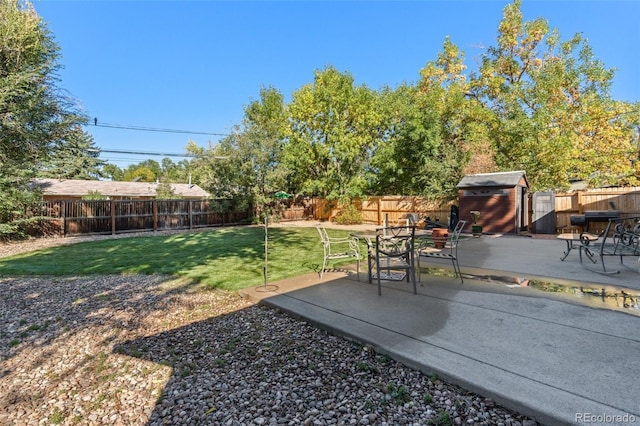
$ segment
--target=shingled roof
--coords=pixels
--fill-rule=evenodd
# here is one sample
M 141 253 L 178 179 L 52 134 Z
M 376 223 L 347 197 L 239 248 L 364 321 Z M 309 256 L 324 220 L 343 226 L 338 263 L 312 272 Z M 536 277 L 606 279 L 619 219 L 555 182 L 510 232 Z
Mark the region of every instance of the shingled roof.
M 159 183 L 139 182 L 124 182 L 91 180 L 41 179 L 34 179 L 33 184 L 41 188 L 46 196 L 53 197 L 57 196 L 62 197 L 81 197 L 91 192 L 97 192 L 103 195 L 111 197 L 141 197 L 152 198 L 156 196 L 156 190 Z M 207 198 L 210 194 L 195 184 L 170 184 L 175 194 L 183 198 Z
M 484 173 L 483 174 L 465 175 L 457 186 L 458 188 L 481 187 L 512 187 L 517 186 L 522 178 L 524 178 L 526 183 L 526 176 L 525 171 L 512 171 L 508 172 Z

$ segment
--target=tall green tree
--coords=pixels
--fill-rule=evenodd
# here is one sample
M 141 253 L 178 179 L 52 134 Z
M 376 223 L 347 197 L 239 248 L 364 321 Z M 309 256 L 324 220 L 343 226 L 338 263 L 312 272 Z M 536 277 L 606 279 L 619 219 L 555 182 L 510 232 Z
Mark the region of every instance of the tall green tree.
M 182 197 L 180 195 L 176 194 L 171 184 L 167 182 L 162 182 L 157 185 L 156 191 L 156 199 L 177 199 Z
M 424 158 L 422 172 L 417 183 L 423 190 L 421 195 L 429 197 L 431 193 L 438 198 L 457 198 L 457 184 L 464 174 L 495 171 L 495 161 L 491 151 L 491 141 L 487 129 L 487 124 L 492 118 L 475 98 L 469 95 L 471 84 L 466 73 L 466 66 L 464 62 L 464 53 L 447 37 L 444 42 L 442 50 L 434 61 L 428 62 L 420 72 L 421 78 L 418 84 L 418 93 L 415 103 L 421 110 L 429 112 L 429 117 L 437 123 L 437 137 Z
M 423 174 L 425 165 L 429 161 L 435 145 L 439 143 L 438 126 L 437 117 L 433 110 L 420 105 L 416 102 L 419 95 L 417 86 L 404 84 L 394 89 L 386 88 L 380 91 L 382 114 L 384 121 L 384 136 L 373 145 L 368 172 L 368 184 L 367 193 L 374 195 L 395 194 L 417 195 L 427 188 L 420 187 L 419 182 Z
M 106 163 L 102 168 L 102 173 L 104 177 L 109 179 L 113 181 L 124 181 L 124 172 L 121 168 L 116 165 L 111 163 Z
M 371 193 L 391 193 L 424 196 L 428 198 L 454 198 L 458 195 L 456 185 L 465 172 L 495 171 L 489 138 L 485 124 L 487 114 L 476 100 L 468 96 L 470 84 L 465 73 L 464 56 L 457 46 L 446 37 L 442 50 L 434 61 L 430 61 L 421 69 L 419 82 L 414 85 L 402 85 L 394 90 L 386 88 L 382 93 L 386 132 L 384 138 L 377 144 L 371 160 L 373 175 Z
M 190 180 L 192 169 L 191 161 L 186 159 L 176 163 L 168 157 L 164 157 L 159 164 L 156 160 L 148 159 L 128 166 L 124 170 L 113 164 L 106 163 L 101 166 L 100 171 L 102 177 L 108 178 L 114 181 L 130 181 L 134 180 L 148 182 L 158 181 L 166 183 L 188 183 Z
M 274 87 L 261 88 L 260 99 L 252 102 L 245 109 L 245 115 L 243 121 L 243 130 L 237 138 L 240 163 L 241 185 L 247 189 L 255 209 L 255 217 L 260 217 L 268 205 L 275 202 L 275 194 L 280 191 L 293 192 L 297 189 L 288 185 L 287 178 L 289 174 L 282 163 L 283 145 L 285 139 L 288 114 L 283 95 Z
M 225 138 L 213 148 L 205 150 L 192 146 L 188 149 L 198 157 L 194 162 L 201 180 L 205 175 L 203 185 L 208 191 L 216 196 L 224 198 L 243 198 L 253 206 L 255 218 L 260 218 L 264 210 L 275 200 L 274 196 L 277 191 L 296 190 L 286 182 L 288 174 L 281 161 L 283 141 L 285 136 L 288 115 L 283 95 L 271 86 L 260 89 L 260 99 L 251 102 L 245 109 L 242 125 L 236 128 L 234 134 Z
M 159 174 L 160 168 L 159 164 L 154 160 L 146 160 L 142 162 L 137 164 L 133 164 L 129 166 L 124 170 L 123 177 L 123 181 L 148 182 L 155 182 Z
M 170 157 L 164 157 L 161 162 L 161 172 L 160 181 L 171 183 L 189 183 L 191 171 L 190 161 L 186 159 L 175 162 Z
M 157 180 L 161 177 L 163 172 L 162 167 L 158 161 L 152 159 L 148 159 L 140 162 L 134 167 L 147 169 L 151 171 L 153 175 L 153 180 Z
M 58 88 L 59 48 L 52 35 L 29 2 L 16 0 L 0 0 L 0 235 L 7 237 L 22 236 L 29 220 L 25 214 L 38 200 L 39 195 L 28 187 L 29 180 L 35 176 L 39 165 L 48 158 L 55 147 L 76 136 L 76 129 L 87 121 L 72 101 Z
M 306 85 L 293 93 L 293 99 L 289 106 L 290 127 L 288 140 L 285 150 L 285 161 L 287 168 L 291 171 L 294 185 L 307 195 L 319 195 L 331 200 L 346 201 L 364 195 L 367 184 L 366 172 L 369 162 L 369 155 L 373 147 L 384 136 L 383 119 L 379 106 L 379 98 L 376 92 L 363 85 L 356 87 L 352 74 L 340 72 L 331 66 L 315 73 L 313 84 Z
M 38 177 L 51 178 L 92 180 L 96 180 L 108 176 L 102 171 L 107 162 L 99 158 L 100 152 L 95 146 L 92 136 L 88 134 L 79 127 L 76 127 L 70 134 L 67 140 L 61 141 L 53 148 L 49 156 L 41 163 L 37 173 Z
M 232 198 L 239 197 L 244 194 L 243 189 L 237 185 L 237 163 L 234 159 L 236 152 L 233 136 L 228 136 L 215 145 L 211 145 L 207 148 L 203 148 L 192 141 L 189 141 L 185 148 L 188 153 L 195 157 L 190 162 L 191 169 L 193 174 L 193 182 L 197 184 L 208 192 L 215 198 L 223 198 L 227 199 Z
M 586 40 L 578 33 L 565 42 L 561 40 L 558 30 L 550 30 L 547 21 L 541 18 L 524 23 L 521 11 L 521 0 L 516 0 L 504 8 L 496 46 L 490 47 L 483 57 L 480 71 L 473 79 L 473 93 L 496 118 L 489 121 L 498 167 L 503 170 L 525 169 L 533 189 L 561 188 L 567 187 L 570 179 L 591 179 L 594 184 L 606 182 L 615 183 L 622 177 L 633 175 L 630 155 L 635 152 L 634 142 L 638 121 L 637 106 L 613 100 L 609 92 L 615 71 L 605 68 L 603 63 L 595 58 Z

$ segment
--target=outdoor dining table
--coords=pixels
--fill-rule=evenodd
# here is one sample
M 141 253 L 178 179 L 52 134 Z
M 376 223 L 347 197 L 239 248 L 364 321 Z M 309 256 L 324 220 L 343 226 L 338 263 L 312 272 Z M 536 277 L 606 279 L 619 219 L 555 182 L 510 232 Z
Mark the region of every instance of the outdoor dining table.
M 362 231 L 355 231 L 350 233 L 350 236 L 354 238 L 360 239 L 372 244 L 375 242 L 376 236 L 376 230 L 364 230 Z M 415 238 L 418 239 L 430 238 L 432 234 L 432 229 L 415 229 Z
M 593 234 L 587 233 L 583 233 L 579 234 L 575 233 L 562 233 L 557 236 L 557 240 L 558 239 L 565 241 L 567 246 L 566 251 L 563 252 L 563 255 L 560 260 L 564 261 L 571 251 L 572 249 L 579 248 L 581 245 L 585 250 L 587 256 L 593 263 L 597 262 L 593 254 L 589 249 L 587 245 L 590 242 L 596 241 L 598 238 L 598 236 Z M 579 245 L 575 245 L 576 242 Z
M 372 282 L 372 271 L 375 260 L 375 246 L 377 231 L 375 230 L 365 230 L 361 231 L 355 231 L 350 233 L 350 236 L 358 240 L 364 240 L 367 245 L 367 260 L 368 278 L 368 282 Z M 414 236 L 415 240 L 425 240 L 423 244 L 428 242 L 432 234 L 432 229 L 416 229 Z M 419 246 L 418 241 L 414 242 L 414 246 Z
M 374 251 L 374 244 L 376 237 L 376 231 L 359 231 L 355 232 L 351 232 L 349 235 L 357 240 L 363 240 L 367 245 L 367 264 L 368 278 L 368 282 L 372 282 L 372 261 L 372 251 Z M 358 275 L 358 281 L 360 278 Z

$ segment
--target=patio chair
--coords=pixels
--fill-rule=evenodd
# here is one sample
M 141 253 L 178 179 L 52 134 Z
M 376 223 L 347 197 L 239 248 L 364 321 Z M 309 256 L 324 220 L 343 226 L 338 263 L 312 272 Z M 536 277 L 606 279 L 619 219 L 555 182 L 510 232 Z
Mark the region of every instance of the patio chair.
M 383 226 L 390 227 L 412 226 L 416 226 L 420 220 L 419 213 L 408 213 L 398 218 L 394 221 L 389 221 L 385 220 Z
M 454 269 L 455 275 L 460 278 L 462 284 L 463 282 L 463 278 L 460 269 L 458 259 L 458 247 L 460 235 L 466 223 L 464 220 L 459 220 L 453 231 L 450 232 L 447 237 L 443 247 L 438 248 L 433 244 L 433 240 L 421 239 L 421 243 L 416 250 L 416 254 L 418 266 L 418 280 L 421 281 L 421 267 L 420 260 L 423 258 L 431 258 L 449 260 L 451 261 Z
M 413 293 L 417 294 L 415 274 L 414 244 L 415 238 L 415 226 L 400 226 L 398 227 L 388 227 L 376 230 L 376 241 L 374 250 L 372 250 L 370 256 L 374 256 L 376 259 L 370 259 L 369 264 L 375 266 L 375 274 L 369 274 L 370 278 L 375 275 L 377 280 L 378 294 L 381 295 L 381 280 L 402 281 L 405 279 L 413 284 Z
M 323 248 L 323 264 L 319 274 L 321 279 L 325 271 L 329 261 L 337 259 L 343 259 L 352 257 L 356 259 L 357 263 L 357 272 L 359 277 L 360 269 L 360 257 L 361 259 L 358 240 L 351 237 L 330 237 L 324 227 L 320 223 L 315 227 L 318 230 Z
M 420 219 L 419 215 L 416 213 L 407 213 L 405 217 L 406 223 L 408 225 L 413 226 L 417 226 Z

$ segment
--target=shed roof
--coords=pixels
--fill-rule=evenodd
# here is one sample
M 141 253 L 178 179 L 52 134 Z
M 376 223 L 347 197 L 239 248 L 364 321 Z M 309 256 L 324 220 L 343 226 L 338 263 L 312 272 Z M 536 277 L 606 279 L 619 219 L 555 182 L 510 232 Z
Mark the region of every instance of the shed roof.
M 525 171 L 511 171 L 509 172 L 485 173 L 481 174 L 467 175 L 464 176 L 457 186 L 458 188 L 475 187 L 513 187 L 519 185 L 521 179 L 524 178 L 527 186 L 526 177 Z
M 39 186 L 43 191 L 44 195 L 53 196 L 82 196 L 86 195 L 90 192 L 97 192 L 103 195 L 113 197 L 155 197 L 158 183 L 140 182 L 118 182 L 114 181 L 51 179 L 34 179 L 33 184 Z M 193 184 L 176 184 L 172 183 L 171 186 L 175 194 L 185 198 L 203 198 L 210 197 L 208 193 L 197 185 Z

